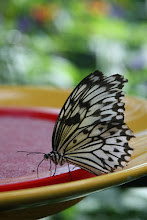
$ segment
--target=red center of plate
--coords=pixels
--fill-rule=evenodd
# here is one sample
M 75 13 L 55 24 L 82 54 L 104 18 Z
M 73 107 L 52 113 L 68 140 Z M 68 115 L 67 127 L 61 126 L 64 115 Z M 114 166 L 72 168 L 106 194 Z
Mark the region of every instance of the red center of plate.
M 49 171 L 50 161 L 45 161 L 40 165 L 39 170 L 39 179 L 37 176 L 36 170 L 39 163 L 43 158 L 43 154 L 32 154 L 27 156 L 26 153 L 18 153 L 17 151 L 39 152 L 48 153 L 52 150 L 52 142 L 51 142 L 54 125 L 58 115 L 56 112 L 49 108 L 48 111 L 33 109 L 19 109 L 1 108 L 0 111 L 0 177 L 0 191 L 7 191 L 19 189 L 29 188 L 48 185 L 57 184 L 66 182 L 71 181 L 67 163 L 63 166 L 58 166 L 56 172 L 56 176 L 51 176 L 54 172 L 55 167 L 52 163 L 52 168 L 50 173 Z M 70 170 L 72 174 L 72 181 L 86 178 L 94 176 L 94 175 L 86 171 L 70 165 Z

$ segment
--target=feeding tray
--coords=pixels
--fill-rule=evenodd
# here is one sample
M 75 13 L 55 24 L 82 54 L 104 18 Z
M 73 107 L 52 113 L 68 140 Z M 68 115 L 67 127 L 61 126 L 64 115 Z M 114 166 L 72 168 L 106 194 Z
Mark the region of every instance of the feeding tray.
M 46 111 L 34 109 L 27 109 L 5 108 L 0 108 L 0 147 L 1 151 L 0 158 L 1 163 L 0 172 L 0 192 L 37 187 L 56 184 L 63 183 L 71 181 L 70 175 L 72 172 L 72 181 L 86 178 L 95 176 L 87 171 L 83 170 L 71 165 L 68 167 L 67 163 L 63 166 L 57 166 L 56 170 L 56 174 L 54 177 L 53 175 L 55 168 L 53 165 L 51 171 L 49 171 L 49 161 L 42 163 L 39 170 L 39 174 L 36 173 L 36 168 L 39 163 L 43 158 L 44 154 L 32 154 L 28 155 L 20 152 L 23 148 L 26 151 L 40 152 L 44 152 L 49 153 L 52 149 L 52 145 L 51 143 L 53 128 L 58 115 L 57 110 L 49 109 Z M 70 173 L 69 173 L 69 167 L 70 169 Z
M 39 168 L 39 179 L 37 176 L 36 169 L 39 162 L 43 159 L 43 155 L 27 155 L 24 153 L 17 153 L 17 151 L 24 151 L 49 153 L 51 150 L 51 140 L 54 124 L 59 112 L 59 108 L 61 108 L 69 94 L 67 91 L 42 88 L 24 87 L 4 87 L 0 88 L 0 148 L 0 157 L 1 161 L 0 174 L 0 202 L 1 218 L 14 219 L 27 218 L 36 219 L 56 213 L 77 203 L 81 198 L 90 193 L 96 191 L 121 184 L 139 178 L 147 173 L 147 155 L 146 150 L 147 142 L 145 130 L 146 129 L 147 113 L 146 115 L 147 102 L 139 99 L 127 97 L 125 100 L 126 106 L 125 119 L 130 128 L 135 132 L 136 138 L 130 141 L 130 145 L 134 147 L 134 153 L 131 160 L 125 168 L 120 171 L 96 177 L 89 172 L 70 165 L 70 169 L 72 176 L 71 180 L 67 164 L 61 167 L 57 167 L 56 176 L 51 176 L 54 172 L 54 167 L 49 172 L 49 161 L 44 161 Z

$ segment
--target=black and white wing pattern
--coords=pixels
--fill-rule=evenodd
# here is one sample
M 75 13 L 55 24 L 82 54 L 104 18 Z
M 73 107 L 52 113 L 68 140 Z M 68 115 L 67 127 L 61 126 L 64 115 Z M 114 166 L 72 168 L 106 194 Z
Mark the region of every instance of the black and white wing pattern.
M 122 101 L 124 94 L 122 90 L 124 83 L 128 81 L 122 76 L 118 74 L 106 77 L 100 71 L 96 71 L 82 80 L 79 84 L 73 91 L 66 101 L 60 113 L 54 128 L 52 140 L 53 150 L 64 156 L 67 162 L 76 165 L 97 175 L 101 173 L 109 173 L 120 167 L 124 167 L 130 159 L 133 149 L 128 144 L 128 142 L 133 136 L 132 132 L 124 122 L 124 104 Z

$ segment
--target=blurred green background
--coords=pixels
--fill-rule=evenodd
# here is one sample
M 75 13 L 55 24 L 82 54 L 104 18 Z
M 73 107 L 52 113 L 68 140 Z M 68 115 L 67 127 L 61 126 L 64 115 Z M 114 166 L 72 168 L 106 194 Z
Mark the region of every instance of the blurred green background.
M 147 93 L 146 89 L 147 85 L 147 0 L 136 0 L 132 1 L 128 0 L 101 1 L 97 0 L 85 0 L 77 1 L 73 0 L 67 1 L 56 0 L 52 1 L 44 0 L 18 0 L 8 0 L 6 1 L 0 1 L 0 84 L 13 84 L 50 85 L 63 88 L 73 87 L 85 76 L 96 69 L 99 69 L 107 75 L 118 73 L 125 75 L 129 79 L 129 83 L 125 89 L 128 94 L 147 97 Z
M 74 1 L 56 0 L 52 1 L 46 0 L 8 0 L 6 1 L 0 1 L 0 84 L 19 85 L 45 85 L 63 88 L 70 88 L 75 86 L 83 78 L 91 72 L 97 69 L 108 75 L 119 73 L 128 78 L 129 82 L 125 87 L 125 91 L 130 95 L 142 97 L 147 97 L 147 0 L 136 0 L 132 1 L 128 0 L 114 0 L 110 1 L 88 0 Z M 111 220 L 111 219 L 140 220 L 144 219 L 147 214 L 146 206 L 147 202 L 147 190 L 144 188 L 123 188 L 117 187 L 117 188 L 104 191 L 90 196 L 75 206 L 54 216 L 47 218 L 53 220 L 57 219 L 86 220 L 96 219 Z

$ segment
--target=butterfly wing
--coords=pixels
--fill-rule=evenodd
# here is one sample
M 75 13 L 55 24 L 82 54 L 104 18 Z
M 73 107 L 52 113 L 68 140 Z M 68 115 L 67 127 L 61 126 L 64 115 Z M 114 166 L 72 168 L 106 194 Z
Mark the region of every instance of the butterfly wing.
M 60 113 L 54 128 L 52 140 L 53 146 L 53 151 L 57 151 L 58 153 L 63 154 L 67 161 L 68 162 L 90 171 L 95 174 L 106 173 L 110 172 L 119 167 L 123 167 L 128 162 L 133 151 L 131 147 L 128 146 L 128 141 L 133 135 L 130 129 L 124 124 L 124 103 L 121 101 L 124 95 L 122 91 L 124 84 L 127 80 L 122 76 L 118 74 L 109 77 L 105 77 L 101 72 L 95 71 L 80 82 L 78 86 L 73 91 L 65 103 Z

